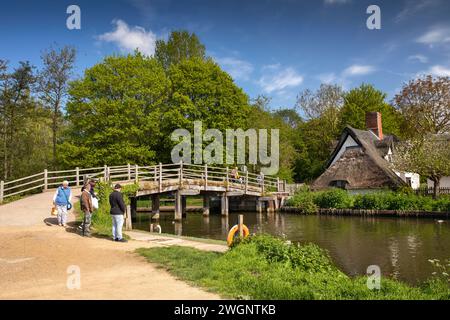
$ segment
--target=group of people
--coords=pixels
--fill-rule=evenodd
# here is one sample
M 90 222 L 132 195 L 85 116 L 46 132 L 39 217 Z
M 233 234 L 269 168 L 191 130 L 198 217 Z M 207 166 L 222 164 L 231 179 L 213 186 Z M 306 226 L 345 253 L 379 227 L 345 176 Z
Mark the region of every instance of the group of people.
M 84 184 L 81 190 L 80 204 L 81 210 L 83 213 L 83 221 L 79 228 L 82 232 L 82 236 L 91 237 L 91 229 L 92 217 L 94 210 L 98 209 L 98 199 L 95 193 L 96 179 L 88 179 Z M 112 222 L 112 235 L 114 241 L 123 242 L 127 242 L 122 235 L 122 231 L 124 220 L 124 215 L 126 211 L 126 206 L 121 191 L 122 187 L 119 183 L 114 186 L 114 191 L 109 195 L 110 211 Z M 57 211 L 57 216 L 58 226 L 67 227 L 67 220 L 68 212 L 72 207 L 72 193 L 67 180 L 65 180 L 60 187 L 58 187 L 53 197 L 53 204 Z

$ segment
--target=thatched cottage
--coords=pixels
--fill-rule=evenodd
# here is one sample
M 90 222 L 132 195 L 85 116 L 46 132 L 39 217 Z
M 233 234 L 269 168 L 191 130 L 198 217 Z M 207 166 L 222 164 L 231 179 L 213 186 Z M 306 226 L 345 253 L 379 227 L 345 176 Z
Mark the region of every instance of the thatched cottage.
M 360 191 L 385 188 L 394 188 L 409 185 L 414 188 L 418 188 L 420 184 L 420 178 L 418 174 L 413 173 L 397 172 L 393 170 L 390 164 L 394 148 L 393 147 L 398 140 L 395 136 L 389 135 L 383 135 L 381 114 L 377 112 L 370 112 L 366 114 L 366 124 L 367 130 L 360 130 L 347 126 L 343 131 L 338 143 L 326 165 L 326 169 L 324 173 L 313 182 L 312 189 L 323 189 L 331 187 L 337 187 L 349 190 L 358 190 Z

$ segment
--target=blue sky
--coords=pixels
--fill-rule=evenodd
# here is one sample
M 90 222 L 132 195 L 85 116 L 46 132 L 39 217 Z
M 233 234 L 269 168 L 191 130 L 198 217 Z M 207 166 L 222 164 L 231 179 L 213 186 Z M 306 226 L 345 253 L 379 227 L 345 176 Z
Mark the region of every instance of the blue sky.
M 41 51 L 53 44 L 74 46 L 78 49 L 77 74 L 81 75 L 84 69 L 102 60 L 106 54 L 131 52 L 136 46 L 149 55 L 153 53 L 155 39 L 164 38 L 174 29 L 186 29 L 197 34 L 206 46 L 208 54 L 218 62 L 252 98 L 262 94 L 272 97 L 272 108 L 294 106 L 297 94 L 306 88 L 315 89 L 323 82 L 340 84 L 347 90 L 364 82 L 371 83 L 388 94 L 390 98 L 400 89 L 403 83 L 420 74 L 429 73 L 438 76 L 450 76 L 450 0 L 399 0 L 381 1 L 349 0 L 239 0 L 149 0 L 91 1 L 74 0 L 68 1 L 22 1 L 3 3 L 0 13 L 0 59 L 7 59 L 13 67 L 19 60 L 29 60 L 39 68 Z M 66 25 L 66 7 L 76 3 L 81 9 L 81 30 L 67 30 Z M 381 10 L 381 30 L 369 30 L 366 26 L 367 15 L 366 10 L 370 4 L 377 4 Z

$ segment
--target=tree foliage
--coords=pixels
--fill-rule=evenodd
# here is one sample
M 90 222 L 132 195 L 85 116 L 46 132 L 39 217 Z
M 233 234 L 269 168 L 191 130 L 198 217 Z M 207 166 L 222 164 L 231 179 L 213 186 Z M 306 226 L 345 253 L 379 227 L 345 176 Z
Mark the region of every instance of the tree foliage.
M 359 87 L 351 90 L 344 96 L 344 105 L 342 109 L 341 122 L 341 130 L 347 125 L 357 129 L 366 130 L 365 116 L 367 112 L 379 112 L 382 114 L 383 132 L 396 135 L 397 136 L 401 136 L 402 117 L 398 111 L 391 105 L 385 102 L 387 95 L 379 90 L 375 89 L 372 85 L 363 84 Z
M 450 176 L 450 136 L 429 135 L 425 137 L 416 138 L 406 141 L 398 145 L 393 159 L 395 168 L 400 171 L 414 172 L 428 178 L 434 182 L 434 197 L 438 196 L 441 178 L 445 176 Z
M 160 138 L 161 108 L 167 102 L 169 82 L 160 64 L 153 58 L 146 57 L 137 52 L 126 56 L 114 56 L 106 57 L 104 61 L 86 70 L 83 78 L 71 83 L 69 90 L 70 97 L 67 106 L 67 120 L 69 124 L 66 141 L 60 145 L 60 160 L 66 166 L 82 166 L 117 165 L 126 163 L 149 164 L 156 160 L 156 146 Z
M 46 108 L 51 111 L 52 116 L 52 134 L 53 166 L 56 166 L 57 148 L 57 137 L 61 125 L 62 117 L 62 106 L 66 97 L 67 92 L 68 82 L 70 79 L 75 62 L 76 52 L 73 47 L 66 46 L 60 49 L 51 48 L 43 52 L 42 56 L 42 60 L 44 67 L 38 78 L 39 90 L 41 101 Z
M 411 135 L 437 134 L 450 133 L 450 77 L 441 77 L 433 78 L 431 75 L 426 77 L 412 80 L 402 88 L 401 92 L 395 96 L 395 101 L 404 118 Z
M 161 39 L 156 41 L 155 57 L 161 64 L 165 70 L 169 69 L 171 65 L 179 63 L 186 59 L 197 58 L 204 60 L 206 60 L 205 47 L 194 33 L 190 33 L 184 30 L 172 31 L 167 41 Z

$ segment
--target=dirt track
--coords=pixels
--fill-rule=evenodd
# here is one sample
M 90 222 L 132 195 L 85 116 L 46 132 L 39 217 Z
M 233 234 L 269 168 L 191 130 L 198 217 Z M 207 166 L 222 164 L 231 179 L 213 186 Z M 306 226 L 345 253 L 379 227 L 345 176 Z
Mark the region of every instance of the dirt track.
M 56 219 L 48 216 L 52 193 L 43 193 L 0 207 L 0 286 L 0 299 L 219 299 L 220 297 L 189 285 L 176 279 L 164 271 L 147 262 L 132 251 L 140 247 L 152 247 L 170 244 L 192 245 L 205 250 L 216 250 L 218 246 L 209 246 L 204 244 L 186 243 L 178 239 L 159 241 L 131 241 L 125 244 L 111 241 L 107 239 L 81 237 L 69 229 L 65 229 L 56 225 Z M 71 278 L 67 268 L 73 265 L 80 267 L 80 289 L 68 289 L 67 281 Z

